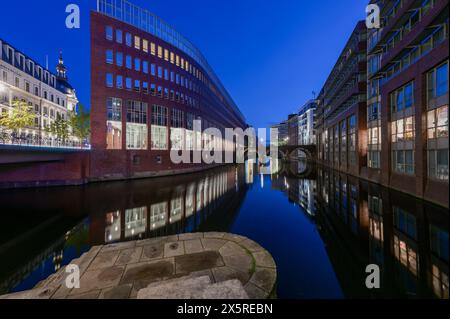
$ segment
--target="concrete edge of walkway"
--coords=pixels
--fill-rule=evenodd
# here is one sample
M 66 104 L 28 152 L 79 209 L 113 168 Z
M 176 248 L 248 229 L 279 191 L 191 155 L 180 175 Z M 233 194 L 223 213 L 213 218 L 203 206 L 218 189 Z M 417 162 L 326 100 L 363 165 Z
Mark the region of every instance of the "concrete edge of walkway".
M 123 289 L 123 284 L 129 283 L 133 284 L 138 279 L 123 283 L 125 277 L 130 279 L 132 268 L 137 266 L 142 267 L 151 266 L 158 262 L 170 261 L 173 265 L 173 273 L 166 277 L 155 280 L 161 282 L 185 275 L 202 276 L 207 272 L 216 283 L 232 279 L 240 279 L 250 299 L 262 299 L 275 298 L 276 291 L 277 271 L 276 265 L 270 253 L 253 240 L 243 236 L 220 232 L 209 232 L 207 233 L 189 233 L 143 240 L 126 242 L 93 247 L 79 258 L 72 261 L 70 265 L 76 265 L 79 269 L 81 289 L 86 284 L 92 285 L 92 290 L 86 289 L 77 294 L 77 289 L 66 288 L 67 266 L 62 268 L 57 272 L 39 283 L 31 290 L 0 296 L 1 299 L 120 299 L 124 296 L 113 292 Z M 177 269 L 184 267 L 190 270 L 189 263 L 202 254 L 213 253 L 217 254 L 220 264 L 196 271 L 179 273 Z M 93 277 L 94 272 L 111 271 L 113 266 L 117 274 L 107 283 L 102 283 L 96 286 L 95 281 L 97 277 Z M 141 253 L 140 257 L 128 263 L 122 263 L 118 268 L 119 256 L 129 253 L 138 248 Z M 149 259 L 144 257 L 143 250 L 148 249 L 155 250 L 161 247 L 165 250 L 160 255 Z M 198 250 L 188 252 L 188 247 L 197 242 L 202 243 Z M 138 290 L 128 294 L 128 298 L 136 298 Z M 109 254 L 115 258 L 109 260 L 104 258 Z M 251 258 L 244 258 L 245 253 Z M 179 247 L 184 247 L 180 253 Z M 201 268 L 202 264 L 196 265 Z

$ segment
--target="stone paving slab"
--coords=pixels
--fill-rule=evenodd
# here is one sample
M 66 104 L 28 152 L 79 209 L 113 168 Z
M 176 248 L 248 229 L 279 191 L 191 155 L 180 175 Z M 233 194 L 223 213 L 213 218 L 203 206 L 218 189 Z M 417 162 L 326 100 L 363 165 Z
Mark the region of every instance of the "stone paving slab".
M 257 243 L 243 236 L 225 233 L 212 232 L 210 233 L 191 233 L 94 247 L 88 252 L 71 262 L 80 267 L 80 289 L 70 289 L 65 286 L 66 273 L 64 268 L 40 283 L 32 290 L 4 296 L 0 296 L 0 299 L 109 299 L 134 299 L 145 295 L 139 291 L 154 287 L 160 287 L 189 277 L 193 286 L 196 278 L 208 279 L 208 283 L 199 293 L 191 293 L 188 289 L 183 293 L 190 298 L 223 298 L 232 297 L 236 298 L 267 299 L 274 293 L 277 277 L 276 265 L 271 255 Z M 163 298 L 174 298 L 178 296 L 175 292 L 166 294 Z M 154 291 L 146 296 L 156 296 Z

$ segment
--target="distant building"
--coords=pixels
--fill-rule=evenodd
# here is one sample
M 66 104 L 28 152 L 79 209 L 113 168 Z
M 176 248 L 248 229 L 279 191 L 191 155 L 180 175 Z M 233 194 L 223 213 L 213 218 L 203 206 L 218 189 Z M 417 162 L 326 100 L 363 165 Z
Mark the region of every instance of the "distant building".
M 35 121 L 33 126 L 21 129 L 18 138 L 33 144 L 37 144 L 43 138 L 50 146 L 54 137 L 45 132 L 45 128 L 52 124 L 58 118 L 65 119 L 69 119 L 69 113 L 75 111 L 78 101 L 74 88 L 68 82 L 66 67 L 61 53 L 56 69 L 56 73 L 51 72 L 23 53 L 4 40 L 0 39 L 0 114 L 4 114 L 10 111 L 15 101 L 21 101 L 27 103 L 32 109 L 35 115 Z M 1 140 L 5 143 L 4 139 Z
M 317 100 L 309 100 L 305 105 L 300 108 L 299 115 L 299 130 L 298 145 L 315 145 L 316 143 L 315 123 L 316 119 L 317 104 Z
M 288 145 L 298 145 L 299 139 L 299 115 L 297 114 L 292 114 L 288 116 L 288 122 L 287 120 L 288 126 Z
M 288 125 L 287 121 L 284 121 L 279 124 L 274 125 L 270 128 L 275 129 L 279 130 L 278 131 L 278 145 L 285 145 L 288 143 L 289 135 L 288 129 Z

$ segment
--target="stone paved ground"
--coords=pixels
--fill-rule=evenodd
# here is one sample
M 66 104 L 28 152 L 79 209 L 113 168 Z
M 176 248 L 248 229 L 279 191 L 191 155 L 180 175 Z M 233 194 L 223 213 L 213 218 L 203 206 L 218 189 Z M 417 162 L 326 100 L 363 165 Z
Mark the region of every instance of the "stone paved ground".
M 78 265 L 80 269 L 80 289 L 68 289 L 65 285 L 66 273 L 64 268 L 39 284 L 32 290 L 0 297 L 4 298 L 25 299 L 29 298 L 38 299 L 121 299 L 136 298 L 139 291 L 154 283 L 188 276 L 195 277 L 209 276 L 212 283 L 219 283 L 230 280 L 236 279 L 241 282 L 250 299 L 265 299 L 270 298 L 275 289 L 277 275 L 275 262 L 270 254 L 256 242 L 241 236 L 225 233 L 193 233 L 94 247 L 90 251 L 71 263 Z

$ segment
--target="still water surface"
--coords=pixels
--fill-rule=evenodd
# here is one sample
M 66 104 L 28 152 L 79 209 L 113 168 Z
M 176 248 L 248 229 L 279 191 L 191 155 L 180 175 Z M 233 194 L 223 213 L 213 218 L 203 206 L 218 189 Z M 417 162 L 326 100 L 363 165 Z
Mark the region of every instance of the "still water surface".
M 196 174 L 165 178 L 96 184 L 80 187 L 1 191 L 0 196 L 2 222 L 0 226 L 0 293 L 13 292 L 29 289 L 95 245 L 188 232 L 224 231 L 246 236 L 258 242 L 272 254 L 278 266 L 278 298 L 448 298 L 449 239 L 448 235 L 449 217 L 447 210 L 394 191 L 388 190 L 352 177 L 323 169 L 309 169 L 300 178 L 296 173 L 305 169 L 302 163 L 291 163 L 276 174 L 260 175 L 258 167 L 250 164 L 224 167 Z M 365 287 L 365 269 L 368 264 L 378 264 L 382 270 L 381 290 L 371 291 Z

